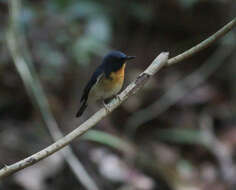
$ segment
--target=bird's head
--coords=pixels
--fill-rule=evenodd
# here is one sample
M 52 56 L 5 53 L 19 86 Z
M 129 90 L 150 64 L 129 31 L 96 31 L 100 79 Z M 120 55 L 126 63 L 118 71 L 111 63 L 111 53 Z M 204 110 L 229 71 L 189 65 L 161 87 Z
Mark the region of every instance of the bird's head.
M 110 52 L 105 56 L 103 60 L 103 64 L 106 65 L 107 68 L 109 68 L 109 70 L 115 71 L 120 69 L 123 65 L 124 64 L 128 61 L 135 58 L 135 56 L 128 56 L 123 53 L 119 51 L 112 51 Z

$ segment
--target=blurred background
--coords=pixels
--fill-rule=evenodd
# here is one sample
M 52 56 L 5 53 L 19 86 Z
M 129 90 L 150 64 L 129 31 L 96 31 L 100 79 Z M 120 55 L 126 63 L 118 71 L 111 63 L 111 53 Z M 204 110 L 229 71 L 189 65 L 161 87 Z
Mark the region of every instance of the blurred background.
M 149 0 L 145 1 L 73 0 L 22 0 L 14 4 L 7 0 L 0 0 L 0 168 L 14 163 L 40 150 L 53 142 L 51 135 L 55 137 L 59 127 L 63 134 L 67 134 L 92 115 L 102 105 L 90 106 L 81 119 L 75 118 L 81 94 L 86 82 L 107 52 L 114 49 L 122 51 L 128 55 L 135 55 L 136 59 L 127 65 L 125 86 L 147 67 L 160 52 L 169 51 L 172 58 L 207 38 L 236 16 L 236 0 Z M 95 128 L 71 143 L 74 154 L 87 172 L 87 182 L 81 182 L 61 156 L 57 153 L 33 166 L 19 172 L 0 181 L 0 189 L 9 190 L 88 189 L 88 183 L 96 184 L 96 189 L 107 190 L 206 190 L 210 188 L 216 190 L 236 189 L 236 45 L 235 28 L 217 42 L 193 57 L 178 64 L 163 69 L 136 95 L 131 97 L 110 115 L 97 124 Z M 16 62 L 20 56 L 25 63 Z M 53 126 L 49 126 L 51 121 L 55 122 Z

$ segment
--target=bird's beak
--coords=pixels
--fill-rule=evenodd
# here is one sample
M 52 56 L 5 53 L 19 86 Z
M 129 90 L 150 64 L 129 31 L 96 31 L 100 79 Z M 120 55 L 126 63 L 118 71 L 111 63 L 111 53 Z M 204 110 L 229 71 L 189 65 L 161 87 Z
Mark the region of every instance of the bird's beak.
M 128 56 L 124 59 L 129 60 L 134 59 L 136 56 Z

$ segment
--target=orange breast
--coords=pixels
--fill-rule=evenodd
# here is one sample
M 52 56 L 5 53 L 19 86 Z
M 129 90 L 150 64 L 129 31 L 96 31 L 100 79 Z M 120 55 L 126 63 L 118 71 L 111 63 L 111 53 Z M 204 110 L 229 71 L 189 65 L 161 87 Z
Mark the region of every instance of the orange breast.
M 121 69 L 115 72 L 112 72 L 110 75 L 110 79 L 103 80 L 102 85 L 103 89 L 106 94 L 106 98 L 116 95 L 121 89 L 123 85 L 124 80 L 125 64 L 121 67 Z
M 124 80 L 125 64 L 121 67 L 121 69 L 115 72 L 112 72 L 109 79 L 104 76 L 103 76 L 100 81 L 93 86 L 89 94 L 90 98 L 89 99 L 97 100 L 102 99 L 106 99 L 111 97 L 117 94 L 121 89 L 123 85 Z
M 124 78 L 125 66 L 126 66 L 124 63 L 120 70 L 116 71 L 117 72 L 112 72 L 111 75 L 112 81 L 116 83 L 121 84 L 119 83 L 123 84 Z

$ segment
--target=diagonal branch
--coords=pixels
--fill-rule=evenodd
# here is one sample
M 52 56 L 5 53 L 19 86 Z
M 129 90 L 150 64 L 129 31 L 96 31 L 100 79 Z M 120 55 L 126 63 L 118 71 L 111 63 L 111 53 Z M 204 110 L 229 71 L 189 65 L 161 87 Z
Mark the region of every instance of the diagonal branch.
M 67 135 L 51 145 L 35 154 L 29 157 L 9 166 L 5 166 L 4 168 L 0 170 L 0 178 L 7 175 L 11 174 L 28 166 L 32 165 L 37 162 L 45 158 L 61 149 L 70 143 L 75 138 L 80 136 L 95 125 L 96 124 L 103 118 L 110 113 L 104 108 L 102 108 L 77 128 Z M 161 53 L 145 71 L 139 75 L 139 77 L 126 88 L 122 93 L 118 95 L 120 97 L 114 99 L 108 104 L 110 112 L 111 111 L 112 111 L 116 108 L 125 100 L 131 95 L 135 94 L 143 85 L 147 82 L 151 75 L 149 74 L 154 74 L 165 65 L 168 59 L 168 53 Z M 22 61 L 20 60 L 16 59 L 18 60 L 16 61 Z
M 24 34 L 20 29 L 19 22 L 21 7 L 21 1 L 9 0 L 9 27 L 7 33 L 7 44 L 17 71 L 21 78 L 28 94 L 35 106 L 39 111 L 42 117 L 42 119 L 48 129 L 48 131 L 54 141 L 58 140 L 64 136 L 59 127 L 57 122 L 50 109 L 48 101 L 41 84 L 36 71 L 29 52 L 28 51 L 27 45 Z M 61 150 L 61 155 L 65 160 L 76 177 L 87 190 L 100 190 L 96 184 L 85 169 L 83 165 L 75 155 L 71 146 L 67 146 L 62 152 Z
M 168 109 L 173 105 L 177 103 L 183 97 L 202 83 L 214 73 L 218 68 L 224 64 L 224 60 L 236 50 L 236 46 L 227 44 L 223 42 L 216 51 L 196 70 L 191 74 L 171 86 L 158 100 L 153 103 L 142 109 L 137 111 L 130 116 L 127 121 L 124 125 L 124 128 L 127 129 L 127 133 L 131 136 L 135 135 L 136 130 L 145 123 L 155 118 L 156 118 Z
M 168 60 L 168 53 L 161 53 L 145 71 L 139 75 L 139 77 L 133 82 L 130 85 L 108 104 L 111 112 L 115 109 L 124 101 L 130 96 L 136 93 L 141 87 L 145 85 L 149 78 L 157 72 L 164 66 L 168 63 L 168 65 L 173 65 L 171 64 L 177 63 L 186 59 L 191 56 L 192 56 L 201 50 L 207 47 L 229 31 L 236 25 L 236 17 L 234 19 L 217 32 L 207 39 L 206 40 L 180 55 Z M 64 147 L 71 142 L 71 141 L 85 133 L 88 130 L 97 124 L 99 121 L 110 113 L 104 108 L 102 108 L 81 125 L 67 135 L 46 148 L 16 163 L 9 166 L 6 166 L 0 170 L 0 178 L 12 174 L 41 160 L 58 151 Z
M 209 37 L 205 40 L 193 47 L 179 55 L 175 56 L 175 57 L 168 60 L 167 66 L 174 65 L 172 64 L 178 63 L 190 57 L 191 57 L 197 53 L 211 45 L 213 43 L 221 37 L 223 36 L 233 28 L 236 24 L 236 16 L 235 18 L 219 30 L 214 34 Z

